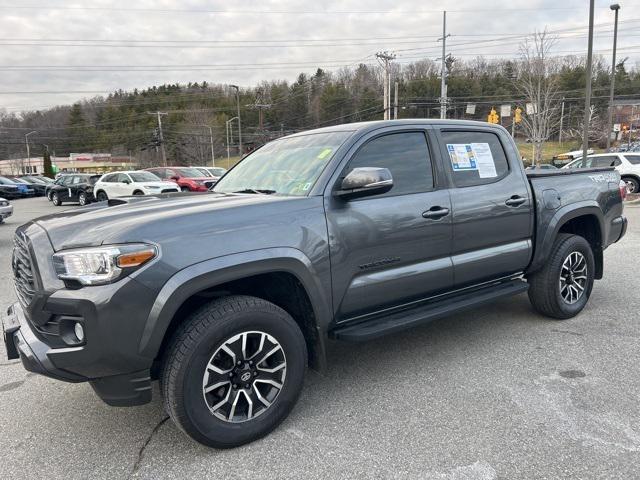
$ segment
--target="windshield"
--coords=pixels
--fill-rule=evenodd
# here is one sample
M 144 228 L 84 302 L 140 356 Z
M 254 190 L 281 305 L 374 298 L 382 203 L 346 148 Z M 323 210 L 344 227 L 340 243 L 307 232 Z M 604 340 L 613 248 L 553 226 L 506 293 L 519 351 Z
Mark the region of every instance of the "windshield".
M 175 169 L 180 175 L 180 176 L 188 178 L 197 178 L 206 177 L 206 175 L 202 172 L 195 168 L 177 168 Z
M 9 185 L 16 185 L 16 183 L 5 177 L 0 177 L 0 184 Z
M 219 167 L 214 167 L 216 168 L 209 168 L 208 170 L 212 176 L 220 177 L 225 174 L 227 170 L 223 168 Z
M 202 173 L 203 176 L 208 177 L 212 176 L 208 169 L 204 167 L 196 167 L 197 170 Z
M 133 172 L 128 174 L 134 182 L 158 182 L 162 180 L 159 177 L 150 172 Z
M 306 196 L 335 152 L 351 134 L 351 132 L 331 132 L 333 133 L 313 134 L 282 139 L 267 144 L 247 157 L 223 177 L 215 186 L 214 192 L 231 193 L 235 192 L 250 193 L 273 193 L 300 196 Z

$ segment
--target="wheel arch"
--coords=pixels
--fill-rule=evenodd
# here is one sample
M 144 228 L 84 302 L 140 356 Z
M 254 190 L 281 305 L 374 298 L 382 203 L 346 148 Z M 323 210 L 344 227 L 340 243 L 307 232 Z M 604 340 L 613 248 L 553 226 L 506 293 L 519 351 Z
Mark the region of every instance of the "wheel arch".
M 183 269 L 170 278 L 159 293 L 146 322 L 138 349 L 142 355 L 153 358 L 157 368 L 172 335 L 190 312 L 212 299 L 235 294 L 252 295 L 272 302 L 287 311 L 300 327 L 307 343 L 310 367 L 322 372 L 326 367 L 325 343 L 327 327 L 331 318 L 331 311 L 320 282 L 311 263 L 299 250 L 287 248 L 261 250 L 212 259 Z
M 594 255 L 595 265 L 595 279 L 601 279 L 603 275 L 603 251 L 606 240 L 606 236 L 603 213 L 597 203 L 579 206 L 569 205 L 558 210 L 548 223 L 545 235 L 537 242 L 536 251 L 532 262 L 528 270 L 530 273 L 542 267 L 549 256 L 555 240 L 560 233 L 570 233 L 584 237 L 590 244 Z

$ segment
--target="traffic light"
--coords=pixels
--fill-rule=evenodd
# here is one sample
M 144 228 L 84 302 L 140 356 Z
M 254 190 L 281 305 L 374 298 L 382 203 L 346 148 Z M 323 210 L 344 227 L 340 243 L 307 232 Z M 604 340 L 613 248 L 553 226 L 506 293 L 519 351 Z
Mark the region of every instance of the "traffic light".
M 489 123 L 495 124 L 499 123 L 499 117 L 494 107 L 493 109 L 493 106 L 488 116 L 487 121 Z
M 522 120 L 521 113 L 522 115 L 522 109 L 519 107 L 518 106 L 515 110 L 514 115 L 514 122 L 516 123 L 520 123 Z

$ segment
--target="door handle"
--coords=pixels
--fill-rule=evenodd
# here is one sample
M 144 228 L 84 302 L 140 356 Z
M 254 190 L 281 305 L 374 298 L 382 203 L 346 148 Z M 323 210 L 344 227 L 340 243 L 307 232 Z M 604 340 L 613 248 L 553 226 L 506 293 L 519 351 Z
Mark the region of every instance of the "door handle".
M 518 196 L 519 195 L 515 195 L 505 201 L 505 204 L 510 207 L 516 207 L 526 202 L 526 198 Z
M 422 217 L 428 219 L 439 219 L 449 214 L 449 209 L 438 206 L 435 206 L 422 213 Z

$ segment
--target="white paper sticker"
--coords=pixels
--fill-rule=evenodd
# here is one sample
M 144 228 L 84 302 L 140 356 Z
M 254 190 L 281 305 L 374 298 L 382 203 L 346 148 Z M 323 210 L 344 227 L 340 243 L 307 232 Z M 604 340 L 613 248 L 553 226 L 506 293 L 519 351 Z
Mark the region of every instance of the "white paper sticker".
M 470 144 L 447 144 L 447 149 L 449 153 L 453 171 L 464 170 L 477 170 L 475 155 Z
M 497 173 L 492 153 L 488 143 L 472 143 L 471 146 L 473 153 L 474 151 L 478 171 L 480 178 L 490 178 L 497 177 Z

